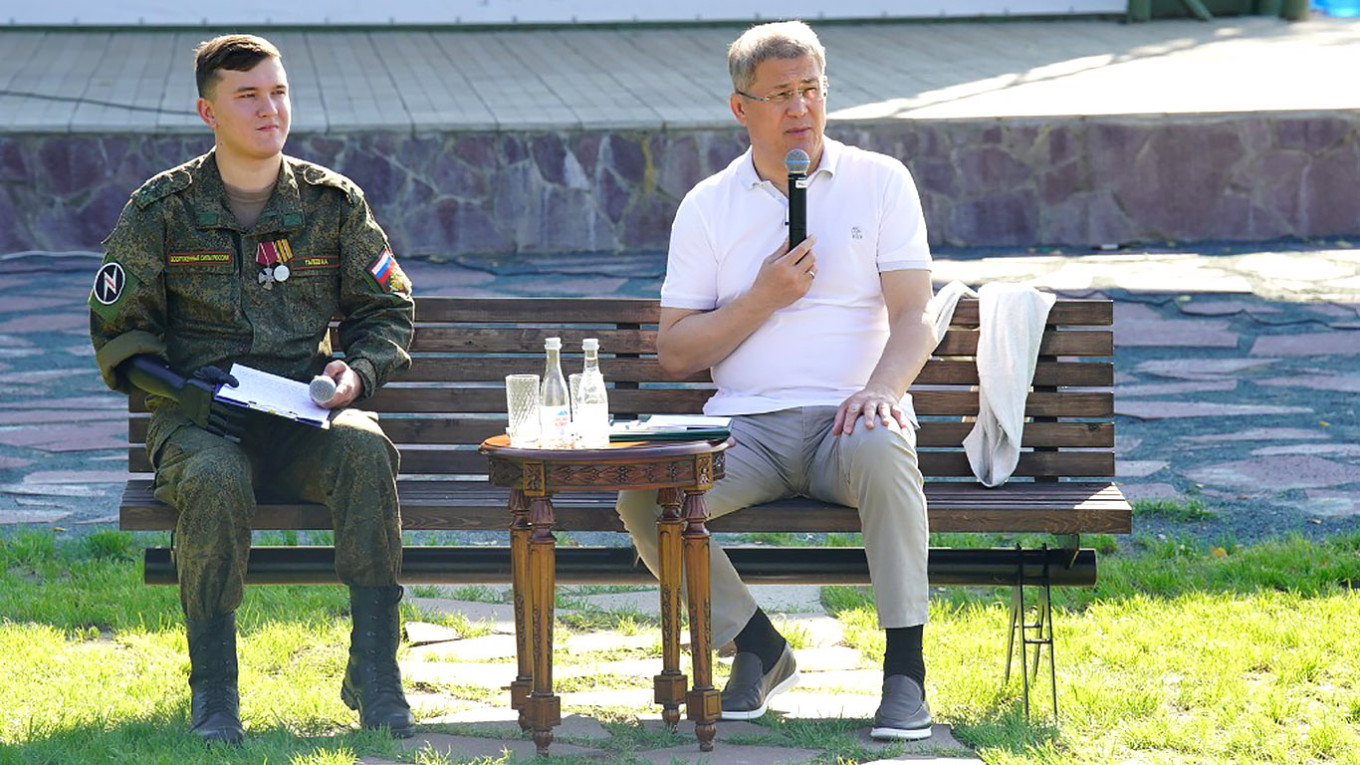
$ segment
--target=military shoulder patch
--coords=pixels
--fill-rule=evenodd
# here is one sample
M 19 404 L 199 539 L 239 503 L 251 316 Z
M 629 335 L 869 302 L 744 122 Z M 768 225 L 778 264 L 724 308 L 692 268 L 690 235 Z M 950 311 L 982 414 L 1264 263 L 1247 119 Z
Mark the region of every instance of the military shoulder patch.
M 409 295 L 412 286 L 389 249 L 384 249 L 380 254 L 375 262 L 368 270 L 370 275 L 382 289 L 390 293 Z
M 111 320 L 117 316 L 119 304 L 128 291 L 135 288 L 140 282 L 119 263 L 115 261 L 109 261 L 102 265 L 97 273 L 90 292 L 89 305 L 92 310 L 106 320 Z

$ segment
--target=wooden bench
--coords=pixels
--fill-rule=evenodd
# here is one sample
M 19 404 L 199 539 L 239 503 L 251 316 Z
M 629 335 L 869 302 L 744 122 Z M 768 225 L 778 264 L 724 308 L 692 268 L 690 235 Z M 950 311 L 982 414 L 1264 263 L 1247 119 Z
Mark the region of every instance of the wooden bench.
M 1109 301 L 1059 300 L 1051 310 L 1028 405 L 1023 454 L 1011 483 L 993 490 L 975 483 L 961 445 L 978 410 L 976 352 L 978 311 L 976 301 L 960 301 L 952 326 L 913 387 L 921 468 L 927 479 L 930 531 L 996 534 L 1047 533 L 1055 543 L 1029 549 L 931 549 L 928 572 L 932 584 L 1037 585 L 1094 585 L 1096 553 L 1080 546 L 1081 534 L 1129 533 L 1132 509 L 1112 480 L 1114 470 L 1112 305 Z M 381 413 L 383 427 L 402 452 L 401 500 L 403 527 L 409 530 L 507 530 L 507 491 L 489 485 L 479 443 L 505 429 L 504 375 L 541 371 L 543 338 L 560 335 L 567 351 L 579 350 L 583 337 L 599 337 L 612 414 L 626 419 L 640 413 L 697 413 L 713 389 L 706 373 L 678 383 L 665 378 L 654 354 L 659 307 L 656 300 L 422 297 L 417 300 L 413 367 L 364 405 Z M 749 583 L 865 584 L 869 573 L 862 548 L 736 547 L 727 548 L 735 566 Z M 509 583 L 509 547 L 409 547 L 405 549 L 402 580 L 407 583 Z M 858 532 L 860 520 L 853 509 L 799 497 L 752 507 L 710 523 L 713 532 Z M 153 498 L 150 465 L 143 445 L 148 421 L 144 399 L 133 395 L 129 405 L 129 480 L 120 508 L 121 529 L 173 530 L 177 514 Z M 246 581 L 253 583 L 336 583 L 330 547 L 257 547 L 252 550 Z M 628 547 L 559 547 L 557 561 L 559 583 L 652 583 Z M 614 509 L 614 494 L 572 494 L 556 499 L 558 531 L 623 531 Z M 297 504 L 261 504 L 255 516 L 256 529 L 329 529 L 329 514 L 323 507 Z M 1021 588 L 1019 613 L 1012 615 L 1012 639 L 1030 634 L 1042 645 L 1052 620 L 1043 598 L 1039 623 L 1027 623 Z M 146 582 L 174 584 L 174 568 L 169 549 L 153 548 L 146 551 Z M 567 354 L 566 372 L 579 365 L 579 354 Z

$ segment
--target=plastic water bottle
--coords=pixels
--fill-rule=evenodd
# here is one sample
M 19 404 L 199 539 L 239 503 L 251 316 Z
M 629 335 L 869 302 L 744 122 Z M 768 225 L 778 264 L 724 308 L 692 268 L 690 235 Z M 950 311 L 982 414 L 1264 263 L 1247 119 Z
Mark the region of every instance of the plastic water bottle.
M 572 426 L 568 387 L 562 372 L 560 360 L 561 340 L 558 336 L 545 339 L 546 362 L 541 382 L 540 423 L 541 428 L 540 446 L 551 449 L 565 449 L 572 447 Z
M 598 363 L 599 340 L 594 338 L 583 339 L 584 364 L 579 393 L 579 398 L 576 402 L 575 426 L 578 437 L 578 446 L 585 448 L 606 448 L 609 443 L 609 415 L 606 385 Z

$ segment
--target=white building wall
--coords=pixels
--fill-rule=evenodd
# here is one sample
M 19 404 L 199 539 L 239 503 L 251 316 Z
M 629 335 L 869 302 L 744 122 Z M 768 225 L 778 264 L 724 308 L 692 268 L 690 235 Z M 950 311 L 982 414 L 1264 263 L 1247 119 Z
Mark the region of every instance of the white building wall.
M 0 25 L 324 25 L 328 24 L 403 25 L 512 24 L 517 23 L 738 21 L 793 18 L 809 19 L 914 18 L 1056 14 L 1112 14 L 1125 12 L 1126 0 L 855 0 L 692 0 L 683 3 L 660 0 L 389 0 L 237 0 L 227 3 L 191 3 L 180 0 L 47 0 L 37 3 L 20 0 L 0 0 Z

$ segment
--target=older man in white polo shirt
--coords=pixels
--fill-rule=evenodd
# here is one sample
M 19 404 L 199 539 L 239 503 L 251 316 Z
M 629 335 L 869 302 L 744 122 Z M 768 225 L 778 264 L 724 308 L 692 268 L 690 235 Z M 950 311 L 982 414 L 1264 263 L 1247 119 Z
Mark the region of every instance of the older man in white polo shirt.
M 712 517 L 778 498 L 805 495 L 859 508 L 879 619 L 887 634 L 883 697 L 871 731 L 876 738 L 917 739 L 931 735 L 921 638 L 927 615 L 927 516 L 915 445 L 915 418 L 907 391 L 936 343 L 924 310 L 931 296 L 929 248 L 918 193 L 901 161 L 824 138 L 827 92 L 824 49 L 813 31 L 800 21 L 752 27 L 732 44 L 727 57 L 734 86 L 729 108 L 749 134 L 751 148 L 722 171 L 704 180 L 684 198 L 673 224 L 657 346 L 662 367 L 681 377 L 709 367 L 719 391 L 704 405 L 707 414 L 730 415 L 737 445 L 726 454 L 726 476 L 705 497 Z M 737 654 L 722 699 L 722 719 L 752 719 L 763 715 L 769 698 L 797 683 L 793 652 L 756 603 L 720 548 L 712 547 L 713 644 L 736 640 Z M 657 571 L 656 492 L 622 492 L 617 507 L 646 565 Z M 790 250 L 786 230 L 788 194 L 784 157 L 792 149 L 803 149 L 811 159 L 807 188 L 808 239 Z

